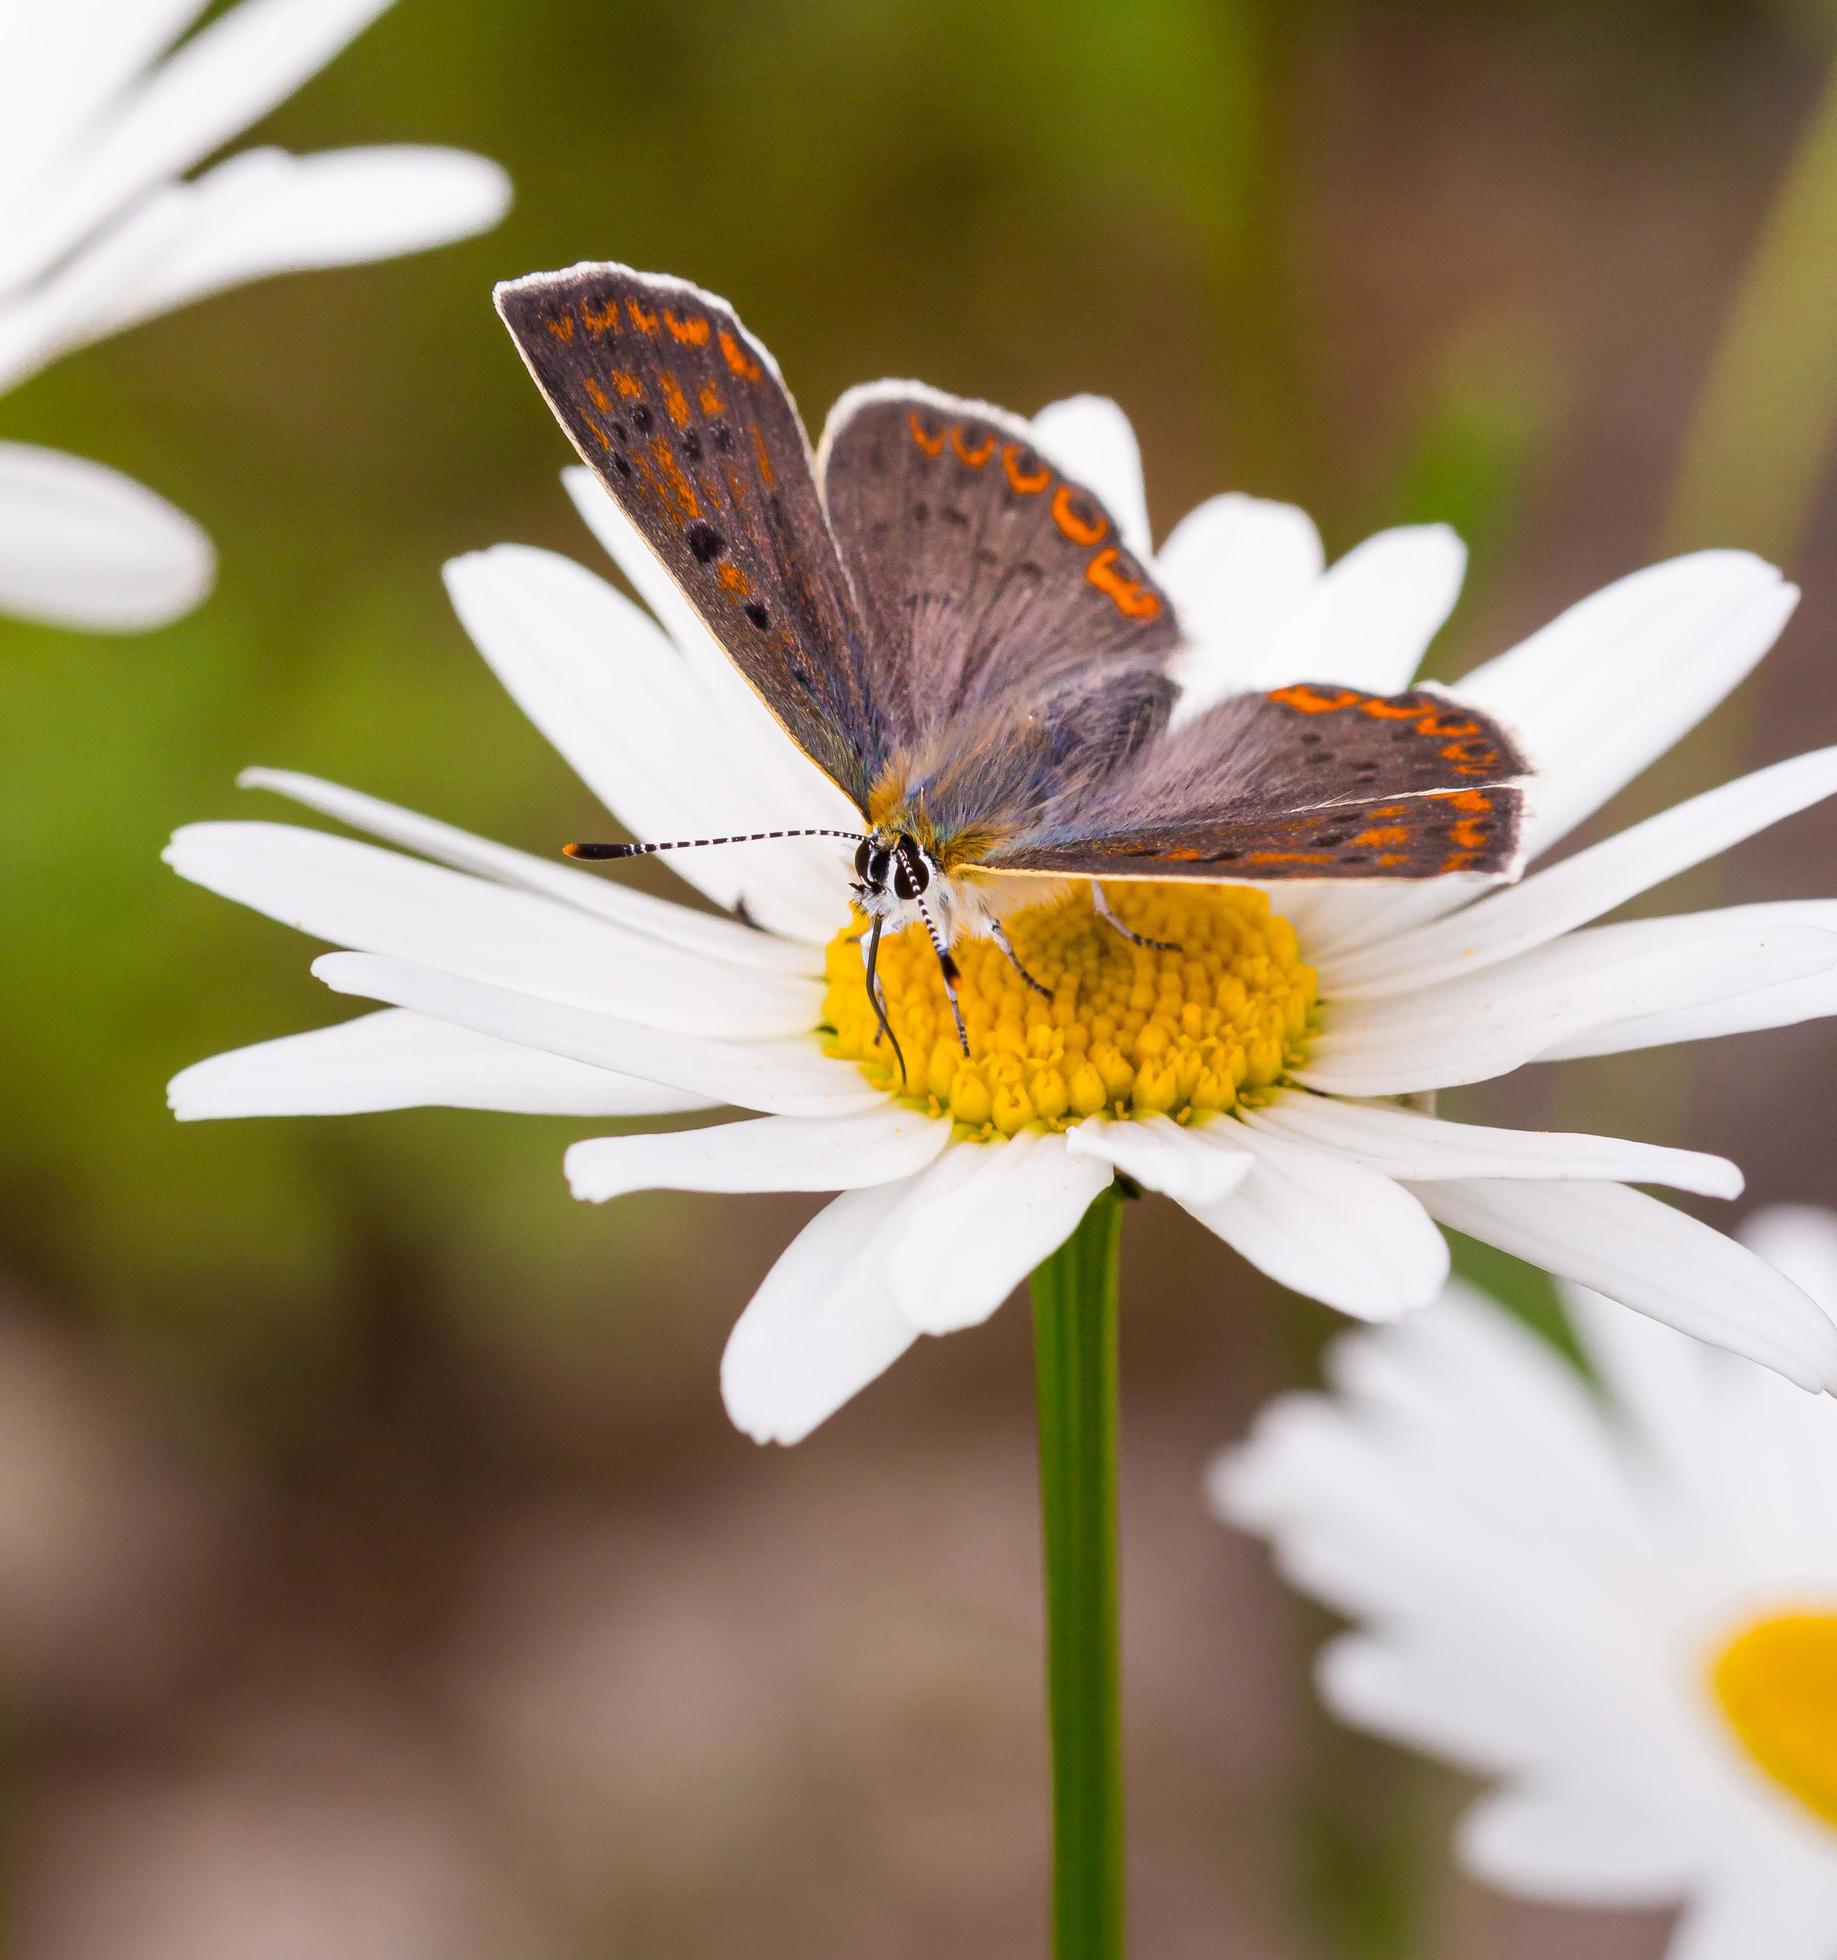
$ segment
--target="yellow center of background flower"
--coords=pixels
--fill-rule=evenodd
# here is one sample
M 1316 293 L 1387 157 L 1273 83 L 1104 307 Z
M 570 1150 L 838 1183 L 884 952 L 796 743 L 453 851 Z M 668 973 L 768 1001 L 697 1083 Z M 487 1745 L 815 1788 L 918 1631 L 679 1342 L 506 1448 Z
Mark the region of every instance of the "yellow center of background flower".
M 1096 915 L 1088 887 L 1015 911 L 1005 922 L 1019 959 L 1052 996 L 1031 989 L 999 947 L 987 937 L 960 936 L 953 950 L 970 1053 L 962 1053 L 934 951 L 921 925 L 882 938 L 878 966 L 890 1020 L 910 1072 L 905 1083 L 866 994 L 859 921 L 829 943 L 824 1017 L 829 1053 L 858 1063 L 874 1084 L 984 1136 L 1015 1134 L 1030 1126 L 1061 1130 L 1104 1110 L 1120 1116 L 1166 1114 L 1180 1121 L 1227 1110 L 1269 1088 L 1300 1061 L 1314 1018 L 1316 974 L 1300 960 L 1295 933 L 1260 891 L 1233 887 L 1120 884 L 1107 889 L 1114 911 L 1135 931 L 1178 947 L 1162 951 L 1130 943 Z
M 1797 1611 L 1762 1619 L 1740 1632 L 1719 1651 L 1712 1664 L 1711 1681 L 1720 1709 L 1748 1756 L 1773 1780 L 1829 1824 L 1837 1825 L 1837 1611 Z

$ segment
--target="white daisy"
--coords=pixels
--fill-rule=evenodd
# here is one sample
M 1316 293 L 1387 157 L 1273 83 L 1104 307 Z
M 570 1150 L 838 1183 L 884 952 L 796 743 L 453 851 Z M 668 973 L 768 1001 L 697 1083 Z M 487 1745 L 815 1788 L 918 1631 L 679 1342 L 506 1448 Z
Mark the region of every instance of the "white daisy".
M 867 1003 L 846 897 L 847 846 L 811 839 L 678 854 L 663 860 L 736 918 L 713 917 L 302 777 L 257 770 L 245 777 L 420 856 L 290 827 L 224 822 L 182 829 L 167 856 L 183 875 L 341 947 L 313 968 L 333 990 L 388 1004 L 384 1013 L 220 1056 L 178 1076 L 171 1097 L 181 1117 L 356 1111 L 423 1103 L 625 1117 L 738 1106 L 752 1121 L 579 1142 L 565 1164 L 575 1194 L 596 1201 L 643 1188 L 841 1191 L 789 1247 L 738 1322 L 722 1368 L 732 1418 L 758 1439 L 799 1439 L 919 1338 L 980 1323 L 1065 1235 L 1115 1172 L 1174 1198 L 1269 1276 L 1351 1314 L 1382 1319 L 1436 1298 L 1449 1272 L 1441 1220 L 1778 1369 L 1809 1389 L 1837 1383 L 1837 1333 L 1796 1287 L 1733 1242 L 1633 1184 L 1732 1197 L 1742 1180 L 1724 1159 L 1615 1139 L 1481 1128 L 1427 1114 L 1421 1099 L 1522 1065 L 1783 1024 L 1837 1009 L 1837 903 L 1782 903 L 1602 927 L 1592 922 L 1634 895 L 1837 789 L 1837 750 L 1790 760 L 1678 807 L 1512 886 L 1113 887 L 1122 914 L 1183 950 L 1132 948 L 1096 920 L 1088 888 L 1024 888 L 1006 919 L 1022 958 L 1058 991 L 1042 1002 L 985 939 L 958 946 L 973 1056 L 960 1055 L 929 946 L 909 932 L 882 947 L 882 972 L 917 1094 L 906 1096 Z M 446 577 L 462 621 L 517 702 L 622 822 L 642 838 L 859 823 L 839 792 L 788 743 L 607 496 L 577 469 L 566 478 L 577 507 L 656 617 L 569 559 L 510 545 L 454 561 Z M 1797 596 L 1771 568 L 1742 553 L 1706 553 L 1641 572 L 1599 594 L 1473 675 L 1463 691 L 1516 727 L 1542 762 L 1533 847 L 1548 848 L 1713 707 L 1775 639 Z M 1230 496 L 1195 510 L 1166 542 L 1159 572 L 1195 626 L 1185 674 L 1195 692 L 1305 678 L 1400 690 L 1454 599 L 1462 549 L 1443 528 L 1390 531 L 1323 571 L 1317 535 L 1299 510 Z M 1086 399 L 1044 412 L 1040 443 L 1143 533 L 1134 442 L 1118 410 Z
M 1837 1949 L 1837 1511 L 1837 1428 L 1828 1409 L 1742 1361 L 1716 1354 L 1578 1288 L 1565 1291 L 1604 1395 L 1485 1296 L 1456 1285 L 1438 1305 L 1398 1326 L 1345 1339 L 1330 1354 L 1336 1393 L 1279 1400 L 1213 1473 L 1214 1502 L 1226 1518 L 1270 1536 L 1287 1576 L 1356 1623 L 1321 1656 L 1323 1695 L 1347 1721 L 1444 1758 L 1497 1783 L 1461 1825 L 1460 1855 L 1479 1877 L 1521 1895 L 1599 1906 L 1684 1905 L 1670 1960 L 1824 1960 Z M 1824 1303 L 1837 1309 L 1837 1217 L 1788 1208 L 1759 1214 L 1743 1237 Z
M 64 354 L 220 289 L 279 272 L 380 259 L 456 239 L 496 222 L 508 204 L 508 182 L 495 164 L 465 152 L 405 145 L 294 156 L 273 147 L 239 153 L 188 180 L 184 173 L 291 94 L 388 6 L 392 0 L 245 0 L 182 41 L 205 0 L 39 0 L 10 9 L 0 33 L 0 392 L 17 385 Z M 210 587 L 214 563 L 209 541 L 192 520 L 138 483 L 90 460 L 0 441 L 0 612 L 92 630 L 132 630 L 163 624 L 192 608 Z

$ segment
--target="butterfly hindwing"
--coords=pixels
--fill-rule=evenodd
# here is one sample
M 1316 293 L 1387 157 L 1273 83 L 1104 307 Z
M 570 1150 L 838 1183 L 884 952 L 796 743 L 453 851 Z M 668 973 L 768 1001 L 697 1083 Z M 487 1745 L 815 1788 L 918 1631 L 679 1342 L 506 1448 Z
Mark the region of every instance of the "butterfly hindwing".
M 1035 450 L 1027 424 L 1000 411 L 909 383 L 881 383 L 853 390 L 838 403 L 825 430 L 818 464 L 830 521 L 869 628 L 879 685 L 898 741 L 915 746 L 997 697 L 1046 699 L 1079 669 L 1153 672 L 1171 655 L 1178 637 L 1171 607 L 1147 570 L 1124 548 L 1114 518 L 1095 494 L 1060 474 Z
M 985 856 L 988 868 L 1073 875 L 1202 878 L 1427 878 L 1456 872 L 1505 875 L 1516 865 L 1523 793 L 1513 783 L 1528 767 L 1509 735 L 1487 716 L 1428 688 L 1388 697 L 1337 686 L 1302 683 L 1268 693 L 1229 698 L 1143 752 L 1132 765 L 1110 775 L 1080 804 L 997 845 Z
M 862 627 L 818 494 L 807 437 L 774 363 L 724 303 L 690 284 L 608 263 L 520 279 L 497 288 L 497 306 L 535 379 L 576 448 L 682 589 L 722 647 L 795 741 L 863 808 L 884 749 Z

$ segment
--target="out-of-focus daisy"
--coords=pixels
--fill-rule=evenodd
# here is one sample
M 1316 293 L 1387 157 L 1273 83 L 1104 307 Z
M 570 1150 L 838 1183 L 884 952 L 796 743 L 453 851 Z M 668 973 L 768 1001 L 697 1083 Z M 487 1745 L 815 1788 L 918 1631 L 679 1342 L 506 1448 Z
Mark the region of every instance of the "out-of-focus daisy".
M 1837 1428 L 1830 1409 L 1747 1363 L 1687 1341 L 1580 1288 L 1565 1291 L 1602 1392 L 1486 1297 L 1456 1285 L 1439 1304 L 1397 1326 L 1347 1337 L 1330 1352 L 1335 1393 L 1279 1400 L 1213 1472 L 1212 1495 L 1225 1518 L 1269 1536 L 1290 1580 L 1356 1623 L 1321 1656 L 1321 1691 L 1344 1720 L 1449 1760 L 1495 1783 L 1461 1825 L 1460 1854 L 1476 1875 L 1515 1893 L 1594 1906 L 1684 1905 L 1670 1960 L 1824 1960 L 1837 1949 L 1837 1508 Z M 1837 1309 L 1837 1218 L 1818 1210 L 1761 1212 L 1742 1236 L 1826 1305 Z
M 0 29 L 0 393 L 66 353 L 207 294 L 274 273 L 390 257 L 459 238 L 496 222 L 508 203 L 508 182 L 495 164 L 466 152 L 404 145 L 295 156 L 272 147 L 242 152 L 189 179 L 185 173 L 283 100 L 391 4 L 391 0 L 245 0 L 184 39 L 205 0 L 48 0 L 11 9 Z M 214 564 L 209 541 L 192 520 L 140 484 L 90 460 L 0 441 L 0 612 L 89 629 L 132 630 L 163 624 L 192 608 L 209 588 Z
M 183 829 L 167 854 L 181 874 L 342 947 L 314 967 L 333 990 L 386 1003 L 385 1012 L 216 1058 L 180 1075 L 171 1096 L 181 1117 L 348 1111 L 422 1103 L 628 1116 L 740 1107 L 753 1121 L 582 1141 L 566 1158 L 573 1191 L 592 1201 L 647 1187 L 842 1192 L 795 1240 L 740 1318 L 722 1367 L 729 1412 L 758 1439 L 799 1439 L 919 1338 L 979 1323 L 1062 1240 L 1115 1172 L 1174 1198 L 1269 1276 L 1351 1314 L 1381 1319 L 1430 1302 L 1448 1277 L 1443 1221 L 1769 1364 L 1809 1389 L 1837 1383 L 1837 1333 L 1797 1288 L 1728 1239 L 1633 1184 L 1732 1197 L 1741 1177 L 1724 1159 L 1611 1139 L 1491 1129 L 1439 1119 L 1422 1099 L 1529 1064 L 1777 1025 L 1837 1009 L 1837 903 L 1783 903 L 1602 927 L 1594 922 L 1633 896 L 1837 789 L 1837 750 L 1779 764 L 1666 812 L 1515 886 L 1111 887 L 1122 917 L 1179 951 L 1128 945 L 1095 916 L 1090 889 L 1022 885 L 1005 920 L 1023 961 L 1055 991 L 1042 1001 L 984 939 L 958 945 L 971 1056 L 960 1054 L 929 945 L 905 932 L 881 948 L 890 1015 L 913 1068 L 909 1095 L 868 1006 L 845 891 L 846 846 L 809 839 L 676 854 L 665 861 L 735 918 L 714 918 L 317 782 L 261 770 L 248 777 L 420 856 L 263 822 Z M 516 700 L 625 825 L 651 839 L 854 822 L 852 809 L 780 733 L 611 502 L 582 470 L 567 482 L 582 513 L 656 617 L 571 560 L 507 545 L 452 563 L 447 583 L 463 622 Z M 1463 691 L 1518 731 L 1540 762 L 1533 848 L 1551 846 L 1716 704 L 1775 639 L 1796 597 L 1771 568 L 1742 553 L 1705 553 L 1633 575 L 1472 675 Z M 1195 628 L 1185 673 L 1194 694 L 1301 679 L 1401 690 L 1456 595 L 1462 551 L 1442 528 L 1384 533 L 1325 570 L 1313 526 L 1293 508 L 1228 497 L 1200 507 L 1166 541 L 1158 568 Z M 1040 446 L 1100 492 L 1141 541 L 1142 484 L 1121 412 L 1087 399 L 1042 414 Z

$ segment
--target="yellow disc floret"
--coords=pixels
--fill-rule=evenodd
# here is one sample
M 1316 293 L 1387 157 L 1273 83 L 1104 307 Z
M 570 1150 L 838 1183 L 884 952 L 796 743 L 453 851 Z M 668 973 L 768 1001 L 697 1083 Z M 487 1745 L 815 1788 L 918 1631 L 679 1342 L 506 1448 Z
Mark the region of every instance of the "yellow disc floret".
M 1748 1757 L 1771 1779 L 1828 1824 L 1837 1825 L 1837 1610 L 1798 1610 L 1772 1615 L 1749 1624 L 1718 1650 L 1711 1664 L 1711 1687 L 1722 1713 Z
M 830 1053 L 858 1063 L 875 1085 L 983 1136 L 1013 1135 L 1028 1127 L 1063 1130 L 1091 1115 L 1168 1115 L 1181 1121 L 1232 1109 L 1270 1089 L 1299 1062 L 1314 1018 L 1316 975 L 1300 960 L 1295 933 L 1260 891 L 1238 887 L 1131 884 L 1110 887 L 1111 905 L 1132 931 L 1172 944 L 1167 951 L 1132 944 L 1096 914 L 1088 887 L 1015 911 L 1005 921 L 1019 960 L 1051 995 L 1035 992 L 991 938 L 960 935 L 953 949 L 970 1054 L 962 1052 L 934 951 L 921 927 L 883 937 L 878 964 L 889 1020 L 907 1060 L 905 1081 L 865 992 L 860 922 L 829 943 L 824 1018 Z

